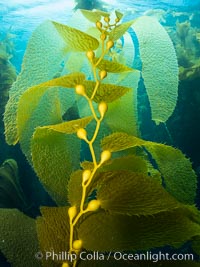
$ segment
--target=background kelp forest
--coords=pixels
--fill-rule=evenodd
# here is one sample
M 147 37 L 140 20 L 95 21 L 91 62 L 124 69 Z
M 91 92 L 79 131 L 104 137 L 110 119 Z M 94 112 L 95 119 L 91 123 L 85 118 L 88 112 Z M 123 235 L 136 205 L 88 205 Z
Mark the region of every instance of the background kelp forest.
M 87 251 L 95 250 L 106 251 L 119 249 L 132 251 L 159 250 L 166 252 L 193 253 L 197 262 L 169 262 L 173 266 L 198 266 L 199 242 L 199 213 L 195 206 L 199 209 L 198 184 L 200 170 L 199 118 L 200 44 L 199 12 L 174 12 L 157 9 L 145 12 L 144 24 L 142 20 L 125 22 L 124 28 L 116 31 L 111 27 L 102 33 L 100 24 L 95 31 L 92 27 L 87 33 L 100 41 L 105 33 L 105 44 L 114 37 L 115 46 L 110 48 L 97 71 L 106 71 L 108 77 L 99 76 L 102 81 L 101 93 L 94 100 L 96 113 L 102 101 L 109 105 L 105 113 L 105 121 L 100 131 L 98 140 L 102 139 L 101 149 L 112 153 L 112 160 L 105 164 L 98 146 L 96 147 L 97 161 L 101 163 L 92 184 L 85 205 L 98 198 L 102 200 L 101 210 L 96 213 L 96 218 L 91 216 L 85 218 L 75 234 L 78 241 L 79 235 L 88 240 L 81 248 Z M 63 222 L 68 220 L 68 213 L 64 207 L 77 202 L 81 193 L 80 185 L 83 170 L 93 171 L 91 152 L 80 133 L 78 138 L 83 139 L 79 147 L 81 168 L 73 165 L 73 169 L 80 168 L 74 173 L 67 162 L 65 168 L 66 174 L 61 174 L 59 180 L 66 175 L 76 178 L 68 186 L 72 190 L 67 203 L 62 197 L 65 193 L 65 188 L 55 187 L 54 169 L 59 167 L 53 165 L 56 151 L 51 148 L 47 157 L 37 159 L 38 154 L 48 151 L 44 137 L 61 147 L 64 144 L 60 140 L 61 129 L 55 137 L 48 136 L 45 129 L 34 133 L 35 140 L 30 141 L 35 127 L 46 125 L 41 120 L 38 124 L 30 120 L 30 125 L 21 127 L 20 145 L 17 139 L 9 141 L 9 132 L 5 141 L 5 128 L 3 118 L 11 86 L 19 91 L 21 87 L 28 87 L 30 91 L 38 90 L 42 81 L 37 76 L 36 86 L 33 82 L 35 74 L 30 72 L 29 84 L 23 84 L 24 71 L 17 73 L 12 63 L 15 52 L 13 41 L 16 37 L 9 28 L 7 33 L 1 36 L 0 57 L 1 70 L 0 77 L 0 111 L 1 115 L 0 132 L 0 159 L 1 163 L 0 174 L 1 240 L 1 266 L 10 266 L 6 259 L 14 266 L 62 266 L 63 262 L 56 263 L 34 260 L 34 252 L 47 249 L 55 242 L 59 243 L 55 249 L 68 250 L 68 224 Z M 77 39 L 70 40 L 62 37 L 72 28 L 64 28 L 57 22 L 50 26 L 44 23 L 34 34 L 30 42 L 23 62 L 24 68 L 28 73 L 32 68 L 43 70 L 50 79 L 48 86 L 55 86 L 55 78 L 58 86 L 62 81 L 58 79 L 64 76 L 67 87 L 74 87 L 79 97 L 68 105 L 61 119 L 61 123 L 76 121 L 81 129 L 86 127 L 88 133 L 94 129 L 96 125 L 87 126 L 91 119 L 85 106 L 84 93 L 75 88 L 81 83 L 88 89 L 87 94 L 91 95 L 92 85 L 92 74 L 86 80 L 76 72 L 91 73 L 85 52 L 97 49 L 89 45 L 83 48 L 84 53 L 68 43 L 76 43 Z M 158 28 L 163 32 L 163 38 L 168 38 L 157 23 L 158 19 L 172 40 L 178 60 L 178 69 L 174 68 L 171 74 L 175 76 L 178 70 L 179 78 L 176 104 L 164 122 L 159 124 L 155 119 L 157 115 L 153 109 L 152 98 L 154 92 L 150 92 L 150 87 L 164 83 L 167 91 L 170 87 L 164 79 L 166 74 L 160 67 L 154 54 L 158 53 L 154 45 L 160 43 Z M 75 50 L 65 58 L 57 72 L 51 67 L 46 71 L 39 61 L 38 54 L 30 49 L 40 38 L 42 33 L 47 33 L 46 40 L 57 49 L 52 59 L 46 58 L 47 67 L 60 61 L 60 50 L 63 54 L 62 44 L 68 44 L 68 51 Z M 128 99 L 130 95 L 126 98 L 127 110 L 120 109 L 120 103 L 134 82 L 130 68 L 133 68 L 134 77 L 140 77 L 137 90 L 137 129 L 140 134 L 133 135 L 131 125 L 127 124 L 131 119 Z M 76 15 L 84 22 L 78 29 L 84 32 L 98 21 L 103 21 L 103 25 L 109 25 L 108 15 L 102 5 L 104 11 L 95 13 L 84 11 L 75 14 L 75 18 L 69 26 L 77 28 Z M 38 102 L 40 97 L 21 93 L 17 97 L 21 104 L 21 111 L 29 113 L 29 104 L 33 100 Z M 124 234 L 127 245 L 123 247 L 115 231 L 124 230 L 123 215 L 130 226 Z M 151 31 L 156 41 L 145 47 L 145 41 L 141 33 L 145 23 L 146 31 Z M 55 104 L 53 93 L 42 96 L 39 113 L 42 109 L 42 104 L 49 102 L 49 112 Z M 121 94 L 115 93 L 112 99 L 104 93 L 107 88 L 103 81 L 113 84 L 113 91 L 120 89 Z M 51 28 L 59 34 L 60 46 L 55 43 L 48 33 Z M 114 262 L 120 266 L 146 266 L 147 263 Z M 114 266 L 112 262 L 92 262 L 90 266 Z M 98 232 L 102 230 L 97 221 L 101 221 L 104 232 L 101 237 L 103 241 L 99 242 Z M 54 239 L 50 233 L 64 236 L 62 241 Z M 15 113 L 15 103 L 10 102 L 10 115 Z M 119 24 L 124 20 L 120 12 L 115 14 Z M 88 237 L 87 224 L 96 225 L 89 229 L 91 238 Z M 50 124 L 55 130 L 56 114 Z M 94 58 L 97 62 L 101 52 L 98 49 Z M 168 266 L 166 262 L 152 264 L 158 266 Z M 77 2 L 76 9 L 83 8 L 89 9 Z M 171 57 L 171 67 L 176 57 L 172 52 Z M 27 255 L 23 258 L 22 251 L 26 246 Z M 113 218 L 119 222 L 118 227 L 113 225 Z M 104 209 L 110 212 L 114 217 L 104 214 Z M 28 147 L 31 141 L 34 148 L 31 152 Z M 124 183 L 125 176 L 131 177 L 130 181 Z M 118 84 L 113 73 L 119 74 Z M 116 234 L 116 242 L 111 243 L 112 237 Z M 120 122 L 120 116 L 116 114 L 118 107 L 122 117 Z M 150 241 L 152 236 L 157 236 L 156 241 Z M 157 182 L 153 183 L 148 177 L 153 177 Z M 156 223 L 157 233 L 151 226 Z M 37 232 L 35 228 L 36 217 L 38 221 Z M 91 42 L 85 37 L 84 43 Z M 49 239 L 41 238 L 50 234 Z M 153 77 L 153 85 L 151 83 L 149 77 Z M 145 237 L 140 245 L 141 236 Z M 71 149 L 66 147 L 72 153 L 76 151 Z M 147 216 L 147 220 L 142 220 L 143 216 Z M 30 130 L 27 138 L 26 129 Z M 149 175 L 144 175 L 144 168 Z M 152 198 L 153 206 L 148 200 Z M 85 266 L 83 262 L 76 265 Z M 80 61 L 77 67 L 77 56 Z M 177 78 L 173 78 L 173 86 Z M 114 199 L 109 202 L 110 195 Z M 39 62 L 33 61 L 34 56 Z M 107 188 L 114 189 L 111 193 Z M 131 40 L 131 45 L 125 44 Z M 167 93 L 162 96 L 167 99 Z M 73 144 L 73 138 L 68 140 Z M 78 188 L 75 193 L 72 188 Z M 47 174 L 51 169 L 52 175 Z M 42 163 L 45 167 L 38 167 Z M 12 90 L 9 97 L 12 99 Z M 35 161 L 32 165 L 32 156 Z M 6 144 L 11 142 L 14 146 Z M 72 35 L 77 33 L 72 30 Z M 71 72 L 74 76 L 68 76 Z M 47 173 L 43 173 L 46 167 Z M 171 211 L 165 214 L 166 210 Z

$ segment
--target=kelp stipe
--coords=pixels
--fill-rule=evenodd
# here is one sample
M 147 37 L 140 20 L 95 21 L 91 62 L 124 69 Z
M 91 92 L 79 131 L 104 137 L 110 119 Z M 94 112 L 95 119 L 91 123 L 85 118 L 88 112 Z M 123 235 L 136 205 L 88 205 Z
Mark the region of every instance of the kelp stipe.
M 198 251 L 200 231 L 200 219 L 199 212 L 194 206 L 196 194 L 196 176 L 189 161 L 180 150 L 162 144 L 146 141 L 139 138 L 137 123 L 136 102 L 136 91 L 133 85 L 137 86 L 140 72 L 131 68 L 126 62 L 126 58 L 121 54 L 124 64 L 111 60 L 119 40 L 122 36 L 128 41 L 127 30 L 132 26 L 138 33 L 142 28 L 142 34 L 138 36 L 142 60 L 144 64 L 142 73 L 149 89 L 151 107 L 154 111 L 153 119 L 158 123 L 163 122 L 169 117 L 176 102 L 177 89 L 176 84 L 177 78 L 173 71 L 177 67 L 174 59 L 174 68 L 169 70 L 169 82 L 173 81 L 174 88 L 168 88 L 167 92 L 157 89 L 155 96 L 152 89 L 159 81 L 158 77 L 163 78 L 162 71 L 157 67 L 157 73 L 153 74 L 151 62 L 147 59 L 150 53 L 154 59 L 153 64 L 156 64 L 154 55 L 155 48 L 150 46 L 144 35 L 145 22 L 150 21 L 153 26 L 151 34 L 155 35 L 155 25 L 162 27 L 158 23 L 145 17 L 143 25 L 142 18 L 120 24 L 122 13 L 115 12 L 116 18 L 114 22 L 110 22 L 110 14 L 100 11 L 82 11 L 85 17 L 96 24 L 95 29 L 90 29 L 92 36 L 74 28 L 55 22 L 46 22 L 35 32 L 29 44 L 24 61 L 24 68 L 12 88 L 5 115 L 6 133 L 7 141 L 14 145 L 18 140 L 24 153 L 44 186 L 59 207 L 41 207 L 41 216 L 34 220 L 29 218 L 17 210 L 0 209 L 0 235 L 5 242 L 0 242 L 0 248 L 13 267 L 30 266 L 58 267 L 93 266 L 127 266 L 129 261 L 116 261 L 112 256 L 115 251 L 144 251 L 168 245 L 176 249 L 191 239 L 194 249 Z M 76 104 L 80 118 L 64 122 L 63 115 Z M 86 160 L 80 161 L 80 152 L 83 141 L 89 146 L 92 161 Z M 81 256 L 96 252 L 100 252 L 101 260 L 81 260 Z M 56 78 L 62 58 L 67 55 L 65 69 L 60 77 Z M 160 106 L 155 103 L 163 100 L 163 91 L 165 95 L 164 104 L 165 110 L 159 115 Z M 156 51 L 163 59 L 163 42 L 160 51 L 156 40 Z M 175 54 L 170 42 L 167 46 L 167 51 L 171 51 L 169 57 Z M 154 84 L 150 83 L 151 75 L 157 75 Z M 162 29 L 164 44 L 169 41 Z M 50 61 L 44 67 L 43 60 L 49 57 Z M 42 49 L 38 54 L 34 45 Z M 109 252 L 111 256 L 109 261 L 106 257 Z M 66 252 L 66 258 L 62 257 L 62 252 Z M 146 35 L 150 41 L 149 30 Z M 192 266 L 190 261 L 184 265 Z M 44 46 L 49 43 L 49 50 Z M 134 48 L 132 43 L 127 48 Z M 168 65 L 169 59 L 163 62 Z M 13 226 L 14 218 L 18 219 Z M 45 44 L 41 42 L 45 37 Z
M 86 53 L 88 59 L 90 63 L 94 79 L 94 86 L 88 94 L 88 87 L 83 86 L 85 84 L 79 84 L 75 86 L 75 92 L 87 100 L 93 118 L 96 124 L 94 132 L 89 140 L 87 136 L 87 131 L 83 128 L 79 128 L 77 131 L 77 137 L 82 140 L 83 140 L 88 144 L 92 159 L 93 169 L 85 169 L 82 173 L 82 191 L 80 204 L 72 206 L 68 209 L 69 221 L 69 253 L 76 253 L 76 259 L 73 263 L 73 266 L 76 266 L 76 263 L 79 259 L 79 255 L 83 248 L 83 241 L 80 239 L 74 240 L 74 233 L 81 217 L 89 212 L 95 212 L 100 209 L 101 203 L 98 199 L 92 199 L 87 204 L 88 194 L 88 189 L 91 185 L 98 170 L 103 164 L 111 158 L 111 153 L 109 150 L 105 150 L 101 153 L 99 162 L 98 163 L 93 144 L 96 140 L 103 119 L 106 114 L 108 106 L 104 99 L 112 97 L 115 99 L 124 94 L 123 91 L 129 90 L 128 88 L 117 86 L 110 84 L 110 88 L 114 90 L 118 89 L 119 93 L 115 95 L 108 95 L 106 91 L 106 85 L 102 84 L 103 79 L 107 77 L 107 73 L 113 68 L 122 71 L 131 70 L 125 66 L 105 60 L 104 58 L 109 51 L 114 45 L 114 41 L 108 38 L 113 27 L 114 29 L 120 20 L 119 15 L 121 13 L 115 13 L 119 16 L 115 19 L 115 24 L 110 24 L 110 20 L 109 16 L 104 16 L 105 26 L 99 21 L 96 22 L 96 28 L 100 30 L 101 49 L 101 53 L 99 58 L 96 57 L 94 51 L 90 50 Z M 95 109 L 93 102 L 98 102 L 98 113 Z M 70 266 L 68 262 L 64 262 L 61 266 Z M 102 96 L 98 96 L 101 91 Z M 89 82 L 87 80 L 86 86 Z M 96 71 L 100 68 L 99 72 Z

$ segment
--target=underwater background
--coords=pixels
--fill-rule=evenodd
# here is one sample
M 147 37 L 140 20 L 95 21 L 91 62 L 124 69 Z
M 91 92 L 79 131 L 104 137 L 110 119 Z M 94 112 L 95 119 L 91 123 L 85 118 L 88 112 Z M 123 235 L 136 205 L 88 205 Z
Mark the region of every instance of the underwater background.
M 138 114 L 141 137 L 145 140 L 157 142 L 169 145 L 180 149 L 190 160 L 198 178 L 196 205 L 200 209 L 200 199 L 198 196 L 200 192 L 200 186 L 199 182 L 200 176 L 200 68 L 200 0 L 166 0 L 160 1 L 156 0 L 120 1 L 115 0 L 111 1 L 90 0 L 86 1 L 49 0 L 33 1 L 12 0 L 4 1 L 0 0 L 0 166 L 0 208 L 17 208 L 29 216 L 34 218 L 40 214 L 39 206 L 56 206 L 56 204 L 45 190 L 39 181 L 35 173 L 28 163 L 18 144 L 15 146 L 10 146 L 5 142 L 3 116 L 8 98 L 9 89 L 21 70 L 23 57 L 26 49 L 29 38 L 38 25 L 46 20 L 52 20 L 66 24 L 73 19 L 74 14 L 80 9 L 99 9 L 110 12 L 114 10 L 118 10 L 124 14 L 124 21 L 131 20 L 144 15 L 156 18 L 168 33 L 174 45 L 177 55 L 179 70 L 179 77 L 178 98 L 176 106 L 172 114 L 165 124 L 156 125 L 151 119 L 151 109 L 144 84 L 141 80 L 138 90 Z M 8 173 L 19 178 L 20 184 L 16 191 L 7 185 L 5 187 L 7 190 L 5 194 L 4 184 Z M 0 266 L 5 267 L 10 266 L 6 261 L 5 257 L 0 253 Z M 79 22 L 74 20 L 74 27 L 79 26 Z M 138 59 L 138 68 L 141 68 L 141 63 Z M 72 109 L 72 113 L 66 116 L 75 116 Z M 132 39 L 136 38 L 133 34 Z M 21 197 L 15 197 L 15 194 Z

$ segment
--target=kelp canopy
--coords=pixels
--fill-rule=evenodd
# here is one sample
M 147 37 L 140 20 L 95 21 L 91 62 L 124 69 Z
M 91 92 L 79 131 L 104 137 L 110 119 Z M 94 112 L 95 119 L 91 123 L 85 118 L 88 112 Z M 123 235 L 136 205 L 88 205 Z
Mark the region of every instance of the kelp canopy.
M 5 110 L 5 106 L 8 100 L 8 91 L 15 80 L 16 78 L 16 71 L 14 67 L 10 62 L 9 60 L 11 56 L 11 54 L 9 54 L 7 50 L 9 49 L 10 45 L 10 44 L 7 39 L 8 38 L 1 38 L 0 36 L 0 132 L 2 133 L 4 132 L 3 127 L 3 114 Z

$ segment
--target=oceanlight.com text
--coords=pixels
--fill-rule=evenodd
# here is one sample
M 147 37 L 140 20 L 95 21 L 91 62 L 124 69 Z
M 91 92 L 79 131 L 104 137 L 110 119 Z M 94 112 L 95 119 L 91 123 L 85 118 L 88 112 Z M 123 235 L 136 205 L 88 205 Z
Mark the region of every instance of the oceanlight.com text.
M 40 251 L 35 254 L 35 258 L 38 260 L 42 260 L 42 259 L 46 260 L 61 261 L 68 261 L 72 262 L 78 259 L 85 261 L 95 260 L 96 261 L 101 261 L 110 260 L 111 258 L 117 261 L 121 260 L 128 261 L 150 261 L 154 262 L 163 261 L 193 261 L 194 259 L 194 255 L 190 253 L 191 254 L 184 253 L 186 254 L 180 253 L 179 254 L 175 253 L 173 254 L 160 252 L 160 251 L 156 253 L 154 252 L 148 251 L 144 253 L 134 253 L 114 252 L 110 252 L 106 254 L 101 253 L 97 251 L 91 252 L 83 251 L 79 254 L 79 258 L 75 253 L 70 253 L 66 251 L 61 251 L 63 252 L 55 253 L 54 251 L 50 251 L 42 252 Z
M 154 262 L 163 261 L 193 261 L 194 259 L 194 255 L 192 254 L 186 254 L 178 253 L 180 254 L 174 253 L 174 254 L 158 252 L 156 253 L 150 252 L 152 251 L 148 251 L 144 253 L 126 253 L 118 252 L 112 253 L 113 258 L 116 260 L 120 260 L 139 261 L 150 261 Z

